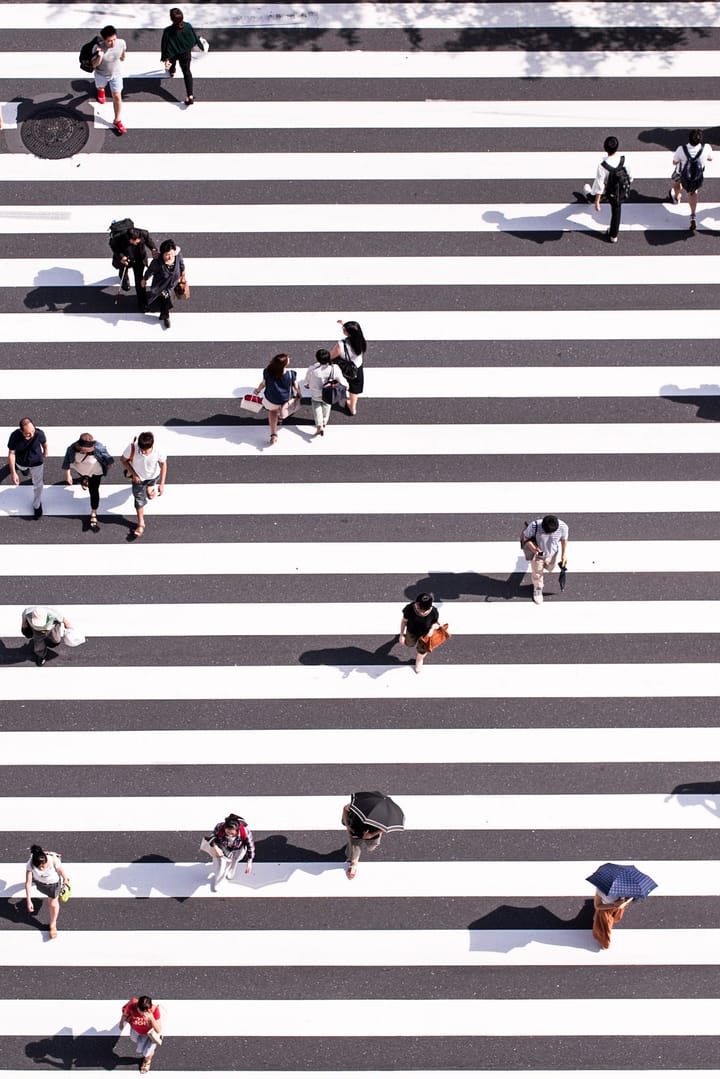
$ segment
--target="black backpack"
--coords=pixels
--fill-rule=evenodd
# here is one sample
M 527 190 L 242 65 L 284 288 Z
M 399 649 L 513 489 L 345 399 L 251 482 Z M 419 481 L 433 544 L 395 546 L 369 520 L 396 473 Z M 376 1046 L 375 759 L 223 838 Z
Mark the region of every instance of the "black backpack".
M 92 39 L 93 40 L 83 45 L 79 53 L 78 58 L 80 69 L 91 74 L 94 70 L 92 63 L 93 52 L 99 40 L 97 36 Z
M 683 146 L 686 159 L 682 167 L 680 174 L 680 178 L 683 189 L 688 193 L 693 193 L 699 190 L 704 181 L 704 167 L 700 160 L 703 148 L 701 143 L 699 150 L 694 157 L 691 156 L 688 144 Z
M 619 165 L 615 167 L 608 165 L 606 161 L 601 162 L 608 174 L 605 189 L 605 195 L 607 199 L 620 203 L 626 201 L 629 197 L 631 180 L 628 172 L 625 166 L 625 157 L 621 156 Z

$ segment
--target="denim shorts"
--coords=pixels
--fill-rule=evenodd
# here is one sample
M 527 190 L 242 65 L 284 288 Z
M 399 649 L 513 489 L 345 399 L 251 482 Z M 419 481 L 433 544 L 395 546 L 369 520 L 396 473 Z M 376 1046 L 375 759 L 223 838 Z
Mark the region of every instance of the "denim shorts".
M 159 483 L 160 477 L 159 475 L 149 480 L 142 481 L 139 483 L 132 483 L 132 491 L 135 509 L 144 507 L 148 503 L 147 489 L 152 486 L 155 487 Z
M 94 75 L 95 84 L 98 89 L 104 89 L 109 86 L 111 93 L 116 93 L 121 94 L 123 90 L 123 77 L 119 74 L 112 76 L 104 75 L 95 70 Z

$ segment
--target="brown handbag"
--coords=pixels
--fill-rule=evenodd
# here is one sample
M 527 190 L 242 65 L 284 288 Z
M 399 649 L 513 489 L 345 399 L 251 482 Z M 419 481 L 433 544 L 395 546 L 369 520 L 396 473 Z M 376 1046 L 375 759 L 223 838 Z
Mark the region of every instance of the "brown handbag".
M 448 623 L 437 627 L 429 633 L 419 639 L 424 642 L 427 652 L 431 652 L 441 645 L 452 636 L 448 629 Z
M 185 279 L 181 279 L 175 287 L 174 291 L 177 298 L 179 299 L 188 300 L 190 297 L 190 287 Z

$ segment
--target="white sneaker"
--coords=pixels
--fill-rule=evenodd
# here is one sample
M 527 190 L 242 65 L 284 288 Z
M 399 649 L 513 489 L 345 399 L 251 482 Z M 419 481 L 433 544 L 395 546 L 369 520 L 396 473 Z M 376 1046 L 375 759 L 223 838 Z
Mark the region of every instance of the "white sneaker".
M 678 204 L 680 200 L 676 194 L 674 187 L 670 187 L 669 194 L 670 201 L 674 204 Z
M 533 589 L 533 602 L 537 604 L 543 604 L 543 593 L 542 589 Z

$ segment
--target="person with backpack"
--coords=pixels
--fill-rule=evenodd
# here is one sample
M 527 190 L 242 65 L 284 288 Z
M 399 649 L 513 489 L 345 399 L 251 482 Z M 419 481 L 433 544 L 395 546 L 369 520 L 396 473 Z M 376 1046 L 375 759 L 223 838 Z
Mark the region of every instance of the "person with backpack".
M 331 402 L 325 399 L 324 389 L 329 383 L 336 381 L 344 385 L 345 381 L 339 368 L 332 363 L 328 349 L 320 349 L 316 351 L 315 362 L 308 369 L 305 377 L 304 386 L 310 390 L 311 403 L 316 427 L 316 435 L 323 436 L 330 417 L 332 406 Z
M 28 913 L 32 915 L 36 911 L 32 901 L 31 890 L 33 886 L 48 899 L 50 918 L 48 929 L 50 939 L 57 939 L 57 920 L 59 912 L 59 900 L 64 889 L 70 884 L 59 854 L 44 850 L 42 846 L 34 844 L 30 848 L 31 856 L 26 865 L 25 893 Z
M 567 524 L 552 513 L 525 524 L 520 536 L 520 543 L 526 560 L 530 563 L 533 589 L 533 603 L 542 604 L 543 596 L 544 572 L 554 570 L 559 552 L 561 556 L 560 567 L 567 567 L 567 543 L 569 532 Z
M 238 862 L 246 858 L 245 874 L 251 874 L 255 853 L 254 838 L 245 820 L 232 812 L 213 829 L 212 835 L 205 840 L 206 848 L 213 859 L 213 877 L 210 890 L 215 891 L 223 879 L 233 880 Z
M 588 201 L 594 202 L 595 211 L 599 213 L 602 200 L 610 204 L 611 210 L 610 226 L 606 234 L 610 243 L 617 243 L 620 226 L 622 205 L 629 197 L 632 178 L 626 163 L 625 156 L 618 153 L 619 143 L 615 136 L 608 136 L 604 141 L 603 147 L 606 155 L 599 165 L 592 185 L 584 184 L 584 192 Z
M 673 157 L 673 185 L 669 191 L 669 199 L 675 204 L 680 204 L 682 191 L 686 191 L 690 212 L 689 230 L 694 232 L 696 228 L 696 213 L 699 189 L 703 186 L 705 165 L 712 160 L 712 147 L 707 143 L 703 143 L 703 132 L 695 128 L 689 132 L 687 143 L 677 147 Z
M 106 101 L 106 87 L 110 88 L 114 109 L 114 127 L 119 135 L 125 134 L 127 130 L 121 120 L 123 79 L 120 65 L 126 58 L 127 48 L 125 40 L 118 37 L 114 26 L 108 25 L 103 27 L 93 47 L 90 61 L 95 83 L 98 104 L 103 105 Z M 83 54 L 81 50 L 81 67 Z
M 159 247 L 148 231 L 135 227 L 131 218 L 111 222 L 109 245 L 113 253 L 112 262 L 113 267 L 118 270 L 122 291 L 130 291 L 129 274 L 132 269 L 136 291 L 138 307 L 144 311 L 146 303 L 143 275 L 149 260 L 159 257 Z
M 185 21 L 182 10 L 174 6 L 169 13 L 172 24 L 164 29 L 161 42 L 161 59 L 170 77 L 174 77 L 176 70 L 176 64 L 179 63 L 183 76 L 186 90 L 185 105 L 189 107 L 194 103 L 194 84 L 191 68 L 192 48 L 196 45 L 202 48 L 202 43 L 191 24 Z

